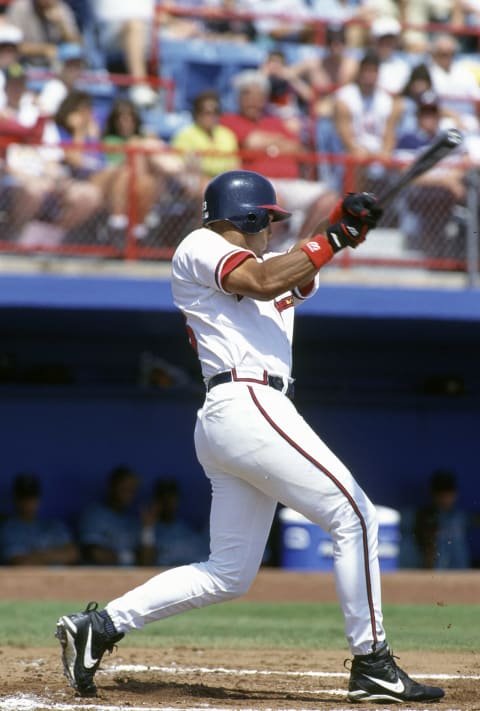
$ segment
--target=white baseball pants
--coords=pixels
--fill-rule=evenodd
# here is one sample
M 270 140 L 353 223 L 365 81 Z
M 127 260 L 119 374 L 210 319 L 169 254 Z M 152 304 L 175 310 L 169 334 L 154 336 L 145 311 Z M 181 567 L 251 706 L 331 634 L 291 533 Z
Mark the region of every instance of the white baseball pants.
M 208 561 L 179 567 L 161 573 L 107 605 L 107 610 L 118 630 L 125 632 L 142 627 L 147 623 L 191 609 L 234 598 L 248 591 L 258 571 L 278 501 L 302 514 L 329 532 L 334 542 L 334 566 L 337 591 L 344 616 L 346 635 L 352 654 L 368 654 L 385 638 L 382 621 L 380 579 L 377 551 L 378 527 L 375 508 L 344 465 L 309 426 L 286 396 L 271 387 L 241 382 L 232 382 L 214 387 L 207 395 L 203 408 L 199 411 L 195 431 L 196 454 L 212 484 L 212 502 L 210 518 L 211 552 Z

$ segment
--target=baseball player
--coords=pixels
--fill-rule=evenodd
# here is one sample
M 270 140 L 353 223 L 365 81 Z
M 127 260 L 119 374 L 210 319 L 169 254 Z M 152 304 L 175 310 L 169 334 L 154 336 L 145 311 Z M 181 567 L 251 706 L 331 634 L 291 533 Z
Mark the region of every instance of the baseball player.
M 131 630 L 178 613 L 237 597 L 248 590 L 258 571 L 278 500 L 329 531 L 334 543 L 336 585 L 345 622 L 346 636 L 353 656 L 348 692 L 349 701 L 433 701 L 444 697 L 443 689 L 418 684 L 398 667 L 387 644 L 382 620 L 376 510 L 350 472 L 298 413 L 292 400 L 291 353 L 294 307 L 316 292 L 319 271 L 340 249 L 359 246 L 380 216 L 375 197 L 365 193 L 347 195 L 331 212 L 327 229 L 297 244 L 285 255 L 267 255 L 272 222 L 287 219 L 290 215 L 277 204 L 273 185 L 259 173 L 240 170 L 220 174 L 209 183 L 204 194 L 203 226 L 187 235 L 178 247 L 172 260 L 172 285 L 174 301 L 186 317 L 187 331 L 200 360 L 206 389 L 205 403 L 198 413 L 194 437 L 197 456 L 213 488 L 210 522 L 211 552 L 207 561 L 166 570 L 98 610 L 96 603 L 90 603 L 84 612 L 61 616 L 57 624 L 65 673 L 72 686 L 82 695 L 95 695 L 94 676 L 103 654 Z

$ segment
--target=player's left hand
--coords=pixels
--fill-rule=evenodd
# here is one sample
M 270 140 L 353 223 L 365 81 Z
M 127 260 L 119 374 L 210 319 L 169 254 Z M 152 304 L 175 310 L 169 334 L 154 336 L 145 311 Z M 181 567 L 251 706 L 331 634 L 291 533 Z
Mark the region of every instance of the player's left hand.
M 343 198 L 338 201 L 329 215 L 329 220 L 331 224 L 336 223 L 345 218 L 348 220 L 353 218 L 354 222 L 358 222 L 363 226 L 368 226 L 368 228 L 375 228 L 383 212 L 378 206 L 378 199 L 373 193 L 363 192 L 357 193 L 349 193 Z
M 345 217 L 328 226 L 325 232 L 328 241 L 334 253 L 335 253 L 346 247 L 350 247 L 355 248 L 364 241 L 370 228 L 366 223 L 362 223 L 359 218 Z

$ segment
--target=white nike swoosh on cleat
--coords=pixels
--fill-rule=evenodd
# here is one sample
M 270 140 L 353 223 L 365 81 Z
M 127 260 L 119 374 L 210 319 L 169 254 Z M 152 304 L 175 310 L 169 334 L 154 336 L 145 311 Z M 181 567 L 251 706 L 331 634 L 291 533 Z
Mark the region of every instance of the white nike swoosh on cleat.
M 91 652 L 92 646 L 92 625 L 90 624 L 89 626 L 84 654 L 83 663 L 86 668 L 89 669 L 93 668 L 99 660 L 92 658 Z
M 399 679 L 394 683 L 366 675 L 364 676 L 373 682 L 389 691 L 394 693 L 401 694 L 405 689 L 404 685 L 401 679 Z

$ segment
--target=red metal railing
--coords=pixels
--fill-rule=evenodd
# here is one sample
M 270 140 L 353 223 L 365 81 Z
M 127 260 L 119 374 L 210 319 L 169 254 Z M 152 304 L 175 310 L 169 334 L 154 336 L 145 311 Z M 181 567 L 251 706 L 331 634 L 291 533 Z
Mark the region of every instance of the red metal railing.
M 121 243 L 111 243 L 100 236 L 100 229 L 107 216 L 103 213 L 98 219 L 98 224 L 89 222 L 84 234 L 81 229 L 76 232 L 74 237 L 53 245 L 46 244 L 26 245 L 8 228 L 8 217 L 0 236 L 0 251 L 15 254 L 47 253 L 65 255 L 115 257 L 130 260 L 154 259 L 169 261 L 177 244 L 188 230 L 200 224 L 201 195 L 183 191 L 182 181 L 186 173 L 183 169 L 172 179 L 175 186 L 166 198 L 164 193 L 160 196 L 160 202 L 152 207 L 158 210 L 160 224 L 165 220 L 165 230 L 160 229 L 154 239 L 139 239 L 135 231 L 138 213 L 138 197 L 136 189 L 137 171 L 136 159 L 138 155 L 159 152 L 176 153 L 168 148 L 159 149 L 145 148 L 138 146 L 112 146 L 108 144 L 99 143 L 95 145 L 88 144 L 88 151 L 121 152 L 125 154 L 125 165 L 128 172 L 128 189 L 125 196 L 125 213 L 128 218 L 128 225 L 122 237 Z M 433 240 L 431 245 L 427 243 L 425 253 L 398 252 L 393 256 L 368 253 L 362 254 L 362 248 L 353 253 L 346 249 L 336 260 L 336 264 L 345 268 L 355 265 L 371 266 L 375 265 L 450 270 L 465 270 L 465 254 L 442 255 L 435 252 Z M 343 167 L 342 192 L 359 190 L 358 170 L 367 167 L 372 161 L 358 159 L 349 155 L 310 153 L 297 154 L 299 166 L 308 167 L 307 174 L 317 170 L 320 163 Z M 393 205 L 393 211 L 386 211 L 383 227 L 394 229 L 397 236 L 403 232 Z M 398 160 L 375 160 L 376 165 L 381 163 L 391 177 L 406 164 Z M 427 218 L 434 219 L 437 210 L 435 192 L 431 192 L 429 200 L 422 207 Z M 260 153 L 253 151 L 242 151 L 238 158 L 247 159 L 258 158 Z M 72 149 L 71 144 L 61 144 L 64 150 Z M 4 168 L 3 179 L 8 179 L 8 168 Z M 379 182 L 378 191 L 382 190 L 382 181 Z

